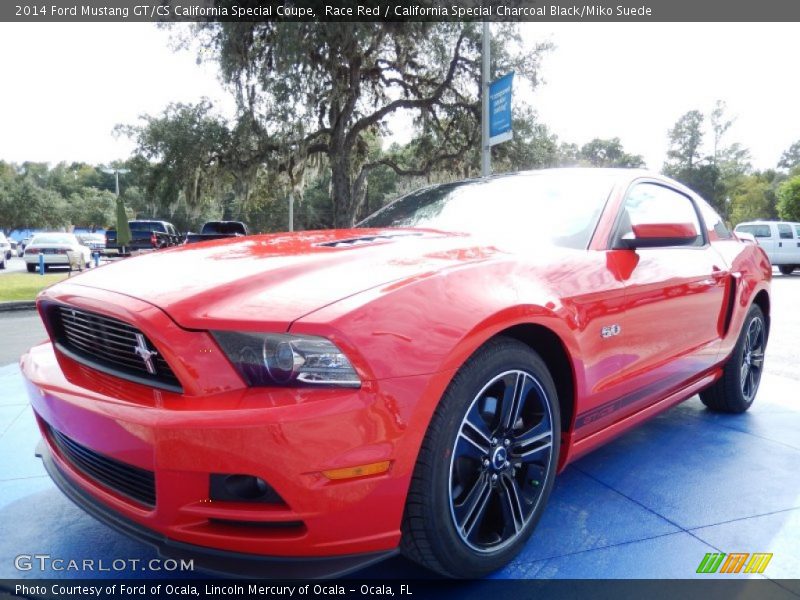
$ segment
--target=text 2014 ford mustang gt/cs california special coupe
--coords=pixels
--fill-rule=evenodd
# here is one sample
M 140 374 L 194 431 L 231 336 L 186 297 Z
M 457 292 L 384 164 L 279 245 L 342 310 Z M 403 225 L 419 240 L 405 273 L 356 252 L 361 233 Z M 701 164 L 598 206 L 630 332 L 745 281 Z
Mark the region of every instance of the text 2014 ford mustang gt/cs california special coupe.
M 125 260 L 52 286 L 37 298 L 51 341 L 33 348 L 20 360 L 43 439 L 39 450 L 51 476 L 68 496 L 97 517 L 156 545 L 167 555 L 188 555 L 222 570 L 294 577 L 341 573 L 401 550 L 407 557 L 448 576 L 478 576 L 503 566 L 525 544 L 545 508 L 556 472 L 579 456 L 698 391 L 708 409 L 740 413 L 751 405 L 759 385 L 770 323 L 770 263 L 759 246 L 737 239 L 704 201 L 680 184 L 642 171 L 565 169 L 533 172 L 434 186 L 401 197 L 352 229 L 257 236 L 203 243 Z

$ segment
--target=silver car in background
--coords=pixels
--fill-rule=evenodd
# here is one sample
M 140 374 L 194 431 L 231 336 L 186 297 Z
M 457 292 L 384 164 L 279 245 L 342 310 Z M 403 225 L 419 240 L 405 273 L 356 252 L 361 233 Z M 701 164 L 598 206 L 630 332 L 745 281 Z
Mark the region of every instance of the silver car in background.
M 12 251 L 10 242 L 2 231 L 0 231 L 0 269 L 6 269 L 6 263 L 12 256 Z
M 80 242 L 75 234 L 55 232 L 51 233 L 37 233 L 25 248 L 24 257 L 28 272 L 35 272 L 38 268 L 40 256 L 44 259 L 45 270 L 50 266 L 67 266 L 71 264 L 89 268 L 91 261 L 91 249 Z
M 106 240 L 105 234 L 101 233 L 75 233 L 76 236 L 81 244 L 89 247 L 92 252 L 97 252 L 100 254 L 105 254 Z

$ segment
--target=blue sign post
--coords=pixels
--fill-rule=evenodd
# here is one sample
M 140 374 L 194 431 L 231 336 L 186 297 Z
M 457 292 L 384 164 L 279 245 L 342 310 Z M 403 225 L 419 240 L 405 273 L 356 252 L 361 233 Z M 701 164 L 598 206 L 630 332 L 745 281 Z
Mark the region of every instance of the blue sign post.
M 513 138 L 511 102 L 514 72 L 512 71 L 496 80 L 489 85 L 489 146 L 501 143 Z

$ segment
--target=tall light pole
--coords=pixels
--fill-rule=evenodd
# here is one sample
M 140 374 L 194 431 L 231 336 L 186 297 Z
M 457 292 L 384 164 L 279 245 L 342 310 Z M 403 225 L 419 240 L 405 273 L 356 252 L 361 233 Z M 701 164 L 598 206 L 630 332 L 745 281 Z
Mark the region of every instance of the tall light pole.
M 484 20 L 482 32 L 482 125 L 481 148 L 481 173 L 483 177 L 488 177 L 491 173 L 491 155 L 490 142 L 489 107 L 490 65 L 490 46 L 491 40 L 490 23 Z
M 124 254 L 126 246 L 131 240 L 131 234 L 124 203 L 120 198 L 119 175 L 130 172 L 130 169 L 112 168 L 101 168 L 103 172 L 115 175 L 116 210 L 117 214 L 116 233 L 117 236 L 116 241 L 122 252 Z
M 119 175 L 129 173 L 130 171 L 129 169 L 111 168 L 102 168 L 101 170 L 105 173 L 111 174 L 115 174 L 115 193 L 118 198 L 120 194 L 119 181 Z

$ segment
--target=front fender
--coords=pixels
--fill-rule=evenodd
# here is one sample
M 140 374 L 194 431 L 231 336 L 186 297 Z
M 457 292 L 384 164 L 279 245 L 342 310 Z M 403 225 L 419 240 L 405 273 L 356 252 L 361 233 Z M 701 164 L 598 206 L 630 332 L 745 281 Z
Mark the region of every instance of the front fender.
M 423 375 L 458 369 L 482 344 L 495 335 L 515 325 L 535 323 L 547 327 L 563 338 L 569 338 L 570 324 L 575 316 L 558 301 L 545 285 L 536 286 L 533 291 L 526 285 L 524 304 L 514 283 L 517 266 L 510 262 L 492 263 L 491 268 L 462 268 L 447 272 L 433 272 L 399 284 L 392 284 L 364 292 L 318 310 L 293 322 L 289 328 L 290 332 L 326 336 L 346 352 L 364 378 L 377 379 Z

